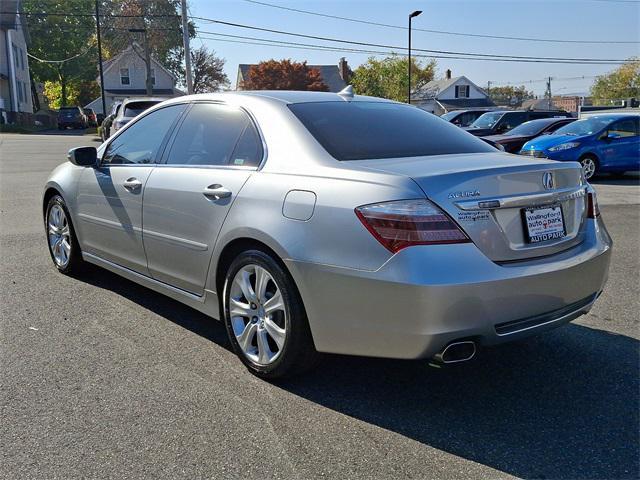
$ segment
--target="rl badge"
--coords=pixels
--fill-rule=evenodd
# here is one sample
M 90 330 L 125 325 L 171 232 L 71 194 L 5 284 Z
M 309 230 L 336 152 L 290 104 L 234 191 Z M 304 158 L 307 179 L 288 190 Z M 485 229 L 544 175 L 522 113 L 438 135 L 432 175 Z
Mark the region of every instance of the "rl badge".
M 560 204 L 542 208 L 532 208 L 524 209 L 523 214 L 529 243 L 536 243 L 548 240 L 563 238 L 566 235 L 563 220 L 562 210 Z

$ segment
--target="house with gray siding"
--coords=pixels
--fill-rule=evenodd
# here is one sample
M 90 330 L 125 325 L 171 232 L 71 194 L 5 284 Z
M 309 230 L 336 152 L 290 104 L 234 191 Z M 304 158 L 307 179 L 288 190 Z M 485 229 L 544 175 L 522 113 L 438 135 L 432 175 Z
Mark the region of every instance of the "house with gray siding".
M 103 71 L 106 107 L 108 113 L 113 102 L 120 102 L 126 98 L 146 96 L 146 66 L 145 62 L 138 52 L 142 51 L 141 47 L 136 44 L 130 46 L 111 59 L 103 63 Z M 151 56 L 151 75 L 153 87 L 152 97 L 164 97 L 168 98 L 183 95 L 185 93 L 175 87 L 176 77 Z M 101 97 L 99 97 L 84 107 L 91 108 L 98 113 L 102 113 L 102 104 Z M 96 80 L 100 82 L 99 76 Z
M 432 80 L 416 91 L 412 93 L 412 103 L 425 110 L 437 115 L 441 115 L 450 111 L 457 110 L 478 108 L 495 107 L 495 105 L 486 93 L 486 92 L 464 76 L 452 77 L 451 70 L 446 70 L 445 78 L 438 80 Z
M 33 120 L 33 104 L 31 90 L 31 81 L 27 51 L 27 47 L 29 40 L 29 34 L 20 12 L 20 0 L 2 0 L 0 11 L 0 123 L 14 123 L 24 125 L 31 125 Z

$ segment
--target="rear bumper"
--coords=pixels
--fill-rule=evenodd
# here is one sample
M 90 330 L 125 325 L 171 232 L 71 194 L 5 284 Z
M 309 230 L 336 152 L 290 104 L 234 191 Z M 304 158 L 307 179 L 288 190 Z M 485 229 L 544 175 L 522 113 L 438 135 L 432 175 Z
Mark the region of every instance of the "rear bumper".
M 588 220 L 587 236 L 580 245 L 553 256 L 527 261 L 500 265 L 490 261 L 472 244 L 414 247 L 402 250 L 376 271 L 366 271 L 293 261 L 286 262 L 298 286 L 306 308 L 316 348 L 323 352 L 406 359 L 431 357 L 452 341 L 472 338 L 481 345 L 491 345 L 521 338 L 564 324 L 588 311 L 606 283 L 611 254 L 611 240 L 601 221 Z

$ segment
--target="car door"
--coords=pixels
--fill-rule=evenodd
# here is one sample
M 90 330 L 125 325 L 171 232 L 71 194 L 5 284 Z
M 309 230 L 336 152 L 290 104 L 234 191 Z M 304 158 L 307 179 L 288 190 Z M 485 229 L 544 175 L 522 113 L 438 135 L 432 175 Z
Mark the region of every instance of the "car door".
M 639 140 L 640 138 L 639 133 L 640 122 L 638 118 L 630 116 L 614 122 L 607 128 L 601 138 L 601 167 L 616 171 L 637 170 L 640 166 Z
M 121 132 L 105 148 L 99 167 L 85 169 L 80 178 L 78 187 L 77 208 L 83 251 L 97 256 L 140 273 L 148 275 L 147 264 L 142 241 L 142 201 L 145 184 L 154 166 L 163 145 L 173 124 L 187 106 L 181 104 L 163 108 L 150 113 Z
M 203 295 L 210 261 L 215 242 L 226 216 L 241 188 L 262 160 L 263 148 L 257 129 L 246 112 L 239 108 L 219 103 L 195 103 L 185 115 L 166 151 L 163 163 L 152 172 L 147 182 L 143 210 L 143 236 L 150 274 L 158 280 L 197 295 Z

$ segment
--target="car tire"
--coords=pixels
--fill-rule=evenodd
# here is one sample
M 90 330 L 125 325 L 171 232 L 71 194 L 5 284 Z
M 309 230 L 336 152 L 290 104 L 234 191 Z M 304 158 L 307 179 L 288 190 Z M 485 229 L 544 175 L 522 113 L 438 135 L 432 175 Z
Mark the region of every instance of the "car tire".
M 56 268 L 62 273 L 67 274 L 74 273 L 80 270 L 84 263 L 79 245 L 68 209 L 63 199 L 60 195 L 54 195 L 49 201 L 46 208 L 44 223 L 48 249 L 52 260 Z
M 589 180 L 595 177 L 599 172 L 599 165 L 598 161 L 596 157 L 592 155 L 585 155 L 579 160 L 582 166 L 582 169 L 586 180 Z
M 319 355 L 315 349 L 306 315 L 299 293 L 291 277 L 284 267 L 269 254 L 259 250 L 249 250 L 239 254 L 230 265 L 226 273 L 223 292 L 224 306 L 224 320 L 228 335 L 234 351 L 250 372 L 261 378 L 270 380 L 293 376 L 311 368 L 318 362 Z

